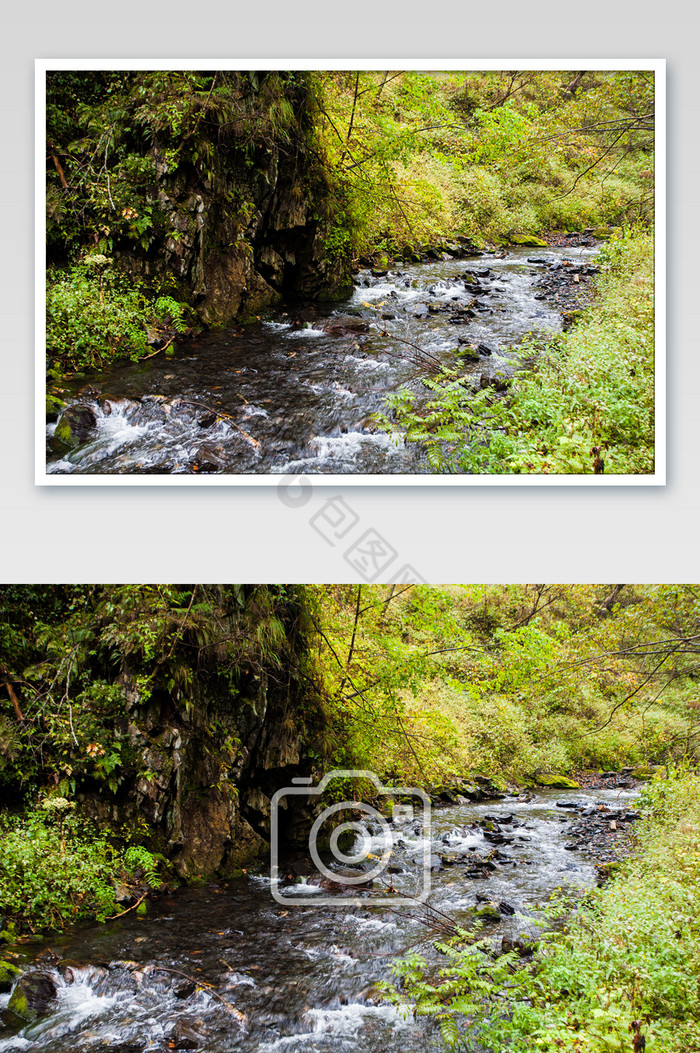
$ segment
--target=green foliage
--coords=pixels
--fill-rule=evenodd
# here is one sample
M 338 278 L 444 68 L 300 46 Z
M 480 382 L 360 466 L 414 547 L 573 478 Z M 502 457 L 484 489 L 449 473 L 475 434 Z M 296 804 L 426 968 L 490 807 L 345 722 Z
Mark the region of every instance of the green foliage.
M 694 695 L 695 661 L 657 669 L 642 651 L 615 656 L 617 649 L 645 639 L 675 639 L 681 631 L 691 636 L 700 625 L 700 611 L 691 588 L 627 587 L 620 592 L 621 606 L 605 618 L 598 613 L 609 586 L 455 586 L 441 587 L 319 586 L 313 590 L 319 669 L 329 710 L 329 743 L 335 766 L 370 768 L 386 780 L 404 784 L 437 784 L 475 772 L 519 782 L 586 768 L 614 769 L 646 759 L 661 761 L 694 749 L 698 733 Z M 669 643 L 669 663 L 678 661 Z
M 177 301 L 169 296 L 161 296 L 156 299 L 153 309 L 155 317 L 161 324 L 170 328 L 180 335 L 188 332 L 188 321 L 191 311 L 187 304 Z
M 50 258 L 64 258 L 67 250 L 74 251 L 89 244 L 104 253 L 120 250 L 148 252 L 158 248 L 173 231 L 169 215 L 161 210 L 157 183 L 159 174 L 175 175 L 193 169 L 209 181 L 227 152 L 233 149 L 235 162 L 252 166 L 260 152 L 289 142 L 304 129 L 306 73 L 269 73 L 177 71 L 153 71 L 51 71 L 47 76 L 47 233 Z
M 173 721 L 189 721 L 203 685 L 210 680 L 230 689 L 234 698 L 254 676 L 273 674 L 289 663 L 300 610 L 294 586 L 75 585 L 71 586 L 3 586 L 0 592 L 0 666 L 18 686 L 24 720 L 18 725 L 8 693 L 0 697 L 0 783 L 22 793 L 51 782 L 63 796 L 71 796 L 88 784 L 113 795 L 142 768 L 126 730 L 130 710 L 117 671 L 128 665 L 138 704 L 146 704 L 154 692 L 166 692 L 173 702 Z
M 389 412 L 376 418 L 384 429 L 424 448 L 435 472 L 478 474 L 593 474 L 595 453 L 599 450 L 607 474 L 645 474 L 654 471 L 654 373 L 653 235 L 640 229 L 610 241 L 601 255 L 603 270 L 596 288 L 596 300 L 571 330 L 542 345 L 541 338 L 526 339 L 517 352 L 536 361 L 534 368 L 516 373 L 506 400 L 489 389 L 474 394 L 467 377 L 448 371 L 423 383 L 434 395 L 426 401 L 407 388 L 388 398 Z
M 364 72 L 314 73 L 313 84 L 320 116 L 318 133 L 336 191 L 347 213 L 354 252 L 360 256 L 387 250 L 396 253 L 457 234 L 506 242 L 511 234 L 619 223 L 651 216 L 653 177 L 653 75 L 643 72 L 588 72 L 577 78 L 569 72 Z
M 100 254 L 92 254 L 67 271 L 49 271 L 47 289 L 47 356 L 50 369 L 54 371 L 58 365 L 62 371 L 100 368 L 119 356 L 136 360 L 148 353 L 146 327 L 152 314 L 140 284 L 128 279 L 114 269 L 112 260 Z
M 441 967 L 413 953 L 393 968 L 400 985 L 392 990 L 393 998 L 409 1012 L 437 1018 L 446 1048 L 462 1050 L 507 1049 L 517 1053 L 533 1050 L 602 1053 L 631 1050 L 634 1034 L 642 1033 L 648 1050 L 682 1051 L 699 1048 L 700 1032 L 697 993 L 700 976 L 700 935 L 696 907 L 700 868 L 700 777 L 692 771 L 675 770 L 668 780 L 653 783 L 644 800 L 649 816 L 642 829 L 637 854 L 623 865 L 616 877 L 575 914 L 565 933 L 553 932 L 544 939 L 535 967 L 521 966 L 513 952 L 495 958 L 489 941 L 480 941 L 476 932 L 459 932 L 455 940 L 437 947 L 448 962 Z
M 0 914 L 32 929 L 55 929 L 82 918 L 95 918 L 102 921 L 119 910 L 115 897 L 115 881 L 129 881 L 137 870 L 143 882 L 156 889 L 161 883 L 157 859 L 144 849 L 132 846 L 123 854 L 89 824 L 78 820 L 69 802 L 62 798 L 47 797 L 40 808 L 28 810 L 22 817 L 4 816 L 1 821 L 0 854 Z

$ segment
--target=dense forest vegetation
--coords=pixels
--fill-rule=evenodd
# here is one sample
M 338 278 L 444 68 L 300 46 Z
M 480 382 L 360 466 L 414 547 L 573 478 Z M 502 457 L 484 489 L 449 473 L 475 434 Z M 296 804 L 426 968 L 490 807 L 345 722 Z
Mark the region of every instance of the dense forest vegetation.
M 636 853 L 576 918 L 569 933 L 544 941 L 538 971 L 513 968 L 518 955 L 489 956 L 478 932 L 455 931 L 444 947 L 449 962 L 439 976 L 417 952 L 396 965 L 395 1000 L 441 1020 L 444 1040 L 454 1048 L 471 1048 L 463 1030 L 476 1015 L 489 1049 L 631 1049 L 626 1031 L 631 1020 L 647 1021 L 646 1034 L 665 1050 L 696 1048 L 697 929 L 693 906 L 697 898 L 698 781 L 697 776 L 700 597 L 696 586 L 617 585 L 406 586 L 130 585 L 2 586 L 0 609 L 0 779 L 3 785 L 0 851 L 0 909 L 3 938 L 11 943 L 20 932 L 62 928 L 79 918 L 113 918 L 164 886 L 238 874 L 268 853 L 270 797 L 293 777 L 340 768 L 372 769 L 387 785 L 416 785 L 444 802 L 471 785 L 576 787 L 584 772 L 625 769 L 649 787 L 641 801 L 646 816 Z M 291 836 L 307 837 L 309 816 L 301 812 L 289 818 Z M 356 801 L 369 788 L 352 780 L 340 790 Z
M 649 72 L 525 71 L 505 72 L 243 72 L 235 71 L 49 72 L 47 84 L 47 350 L 51 411 L 61 407 L 59 377 L 107 367 L 118 358 L 144 359 L 198 329 L 260 318 L 260 312 L 290 300 L 339 296 L 361 262 L 380 269 L 415 260 L 460 238 L 463 246 L 545 245 L 556 232 L 586 231 L 610 244 L 596 301 L 569 333 L 524 349 L 537 365 L 520 375 L 507 401 L 486 390 L 475 398 L 459 374 L 446 368 L 423 378 L 435 399 L 415 406 L 415 388 L 404 388 L 391 399 L 383 426 L 426 448 L 436 472 L 591 472 L 591 447 L 605 452 L 608 472 L 637 474 L 653 471 L 653 373 L 654 74 Z

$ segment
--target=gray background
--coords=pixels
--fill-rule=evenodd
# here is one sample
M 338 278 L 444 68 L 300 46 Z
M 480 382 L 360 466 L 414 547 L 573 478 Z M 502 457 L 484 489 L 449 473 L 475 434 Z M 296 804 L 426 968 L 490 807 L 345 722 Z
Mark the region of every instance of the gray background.
M 398 553 L 392 565 L 376 579 L 390 580 L 393 569 L 409 563 L 426 580 L 505 581 L 693 580 L 700 569 L 697 540 L 700 517 L 698 389 L 699 374 L 697 253 L 699 181 L 698 20 L 688 17 L 692 6 L 676 2 L 494 2 L 295 4 L 149 4 L 142 1 L 101 8 L 93 2 L 34 5 L 37 20 L 5 19 L 0 73 L 2 210 L 0 351 L 1 579 L 7 581 L 357 580 L 359 576 L 342 553 L 363 532 L 373 527 Z M 271 57 L 318 57 L 324 59 L 366 57 L 436 58 L 488 58 L 666 58 L 668 62 L 668 483 L 665 488 L 483 487 L 355 487 L 344 492 L 357 526 L 334 545 L 325 541 L 308 522 L 338 490 L 316 483 L 297 508 L 282 502 L 276 488 L 35 487 L 33 464 L 34 351 L 33 346 L 33 62 L 36 57 L 155 57 Z

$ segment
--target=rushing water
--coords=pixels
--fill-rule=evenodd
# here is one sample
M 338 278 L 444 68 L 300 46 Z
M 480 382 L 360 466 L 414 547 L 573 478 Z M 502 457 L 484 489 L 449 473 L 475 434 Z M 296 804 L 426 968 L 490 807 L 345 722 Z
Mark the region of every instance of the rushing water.
M 477 389 L 482 381 L 511 374 L 518 364 L 516 355 L 506 349 L 532 330 L 558 330 L 561 307 L 554 293 L 538 291 L 537 282 L 547 265 L 565 260 L 588 264 L 597 248 L 515 249 L 505 253 L 407 266 L 376 279 L 367 272 L 360 274 L 353 294 L 347 301 L 323 307 L 317 305 L 253 325 L 210 334 L 182 343 L 170 359 L 162 352 L 140 363 L 121 365 L 90 380 L 103 397 L 95 400 L 78 395 L 75 383 L 72 398 L 92 405 L 97 427 L 85 443 L 65 456 L 48 450 L 49 473 L 190 474 L 197 471 L 224 474 L 416 474 L 431 470 L 420 453 L 374 428 L 370 415 L 382 409 L 387 394 L 406 382 L 425 395 L 409 343 L 417 345 L 444 364 L 463 370 Z M 471 363 L 456 353 L 460 344 L 486 345 L 493 350 Z M 474 271 L 479 286 L 463 277 L 466 271 Z
M 253 877 L 236 882 L 179 892 L 153 904 L 146 919 L 131 913 L 105 927 L 90 927 L 50 944 L 59 957 L 75 960 L 70 972 L 54 973 L 59 989 L 59 1008 L 51 1016 L 0 1042 L 1 1053 L 23 1050 L 51 1053 L 106 1050 L 133 1053 L 199 1047 L 213 1053 L 415 1053 L 440 1048 L 426 1021 L 406 1021 L 377 995 L 374 984 L 388 977 L 391 960 L 426 937 L 424 926 L 399 900 L 399 910 L 371 905 L 371 892 L 362 906 L 325 905 L 309 906 L 280 905 L 271 898 L 269 878 Z M 566 848 L 569 812 L 555 807 L 561 793 L 547 791 L 531 797 L 449 807 L 434 812 L 429 852 L 456 857 L 456 861 L 432 874 L 431 904 L 463 922 L 469 909 L 484 899 L 517 910 L 483 931 L 494 938 L 538 931 L 531 910 L 558 886 L 591 886 L 595 880 L 595 863 Z M 405 821 L 394 828 L 393 880 L 398 891 L 414 882 L 425 833 L 418 822 Z M 496 868 L 485 878 L 468 878 L 476 859 L 494 850 L 493 834 L 476 825 L 490 816 L 506 842 L 498 844 Z M 575 800 L 626 807 L 634 790 L 593 790 L 574 793 Z M 306 881 L 290 887 L 290 899 L 315 887 Z M 213 986 L 196 990 L 187 977 Z

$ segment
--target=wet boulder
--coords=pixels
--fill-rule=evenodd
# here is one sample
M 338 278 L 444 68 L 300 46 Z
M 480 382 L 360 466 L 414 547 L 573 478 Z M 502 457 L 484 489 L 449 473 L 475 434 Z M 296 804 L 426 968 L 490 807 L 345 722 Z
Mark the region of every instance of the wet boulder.
M 191 459 L 191 463 L 194 470 L 202 472 L 220 472 L 224 470 L 225 466 L 224 452 L 221 446 L 213 447 L 206 445 L 202 445 L 196 452 Z
M 82 444 L 93 437 L 97 424 L 97 417 L 94 409 L 88 404 L 76 403 L 66 407 L 61 414 L 52 437 L 51 446 L 57 452 L 64 452 Z
M 5 992 L 10 991 L 13 983 L 18 980 L 21 975 L 21 971 L 18 967 L 11 963 L 6 961 L 0 961 L 0 992 Z
M 349 315 L 347 316 L 338 316 L 330 319 L 321 326 L 322 330 L 328 334 L 334 336 L 350 336 L 369 332 L 369 324 L 364 319 Z
M 181 1017 L 175 1024 L 171 1030 L 169 1036 L 169 1043 L 171 1047 L 177 1050 L 189 1050 L 203 1048 L 206 1042 L 206 1037 L 193 1023 Z
M 23 975 L 19 978 L 12 992 L 8 1005 L 8 1010 L 23 1021 L 32 1022 L 50 1013 L 56 1008 L 57 998 L 57 990 L 54 980 L 47 972 L 31 972 Z
M 533 955 L 537 948 L 537 941 L 524 934 L 520 934 L 514 939 L 505 935 L 501 941 L 501 953 L 504 954 L 514 951 L 521 957 L 529 957 Z
M 511 234 L 508 240 L 514 245 L 529 247 L 548 247 L 546 241 L 529 234 Z
M 491 388 L 500 393 L 507 391 L 509 386 L 509 380 L 500 376 L 491 376 L 481 375 L 479 386 L 481 390 Z
M 498 907 L 491 903 L 487 903 L 486 905 L 472 909 L 471 914 L 472 918 L 483 923 L 497 923 L 501 921 L 502 917 Z

